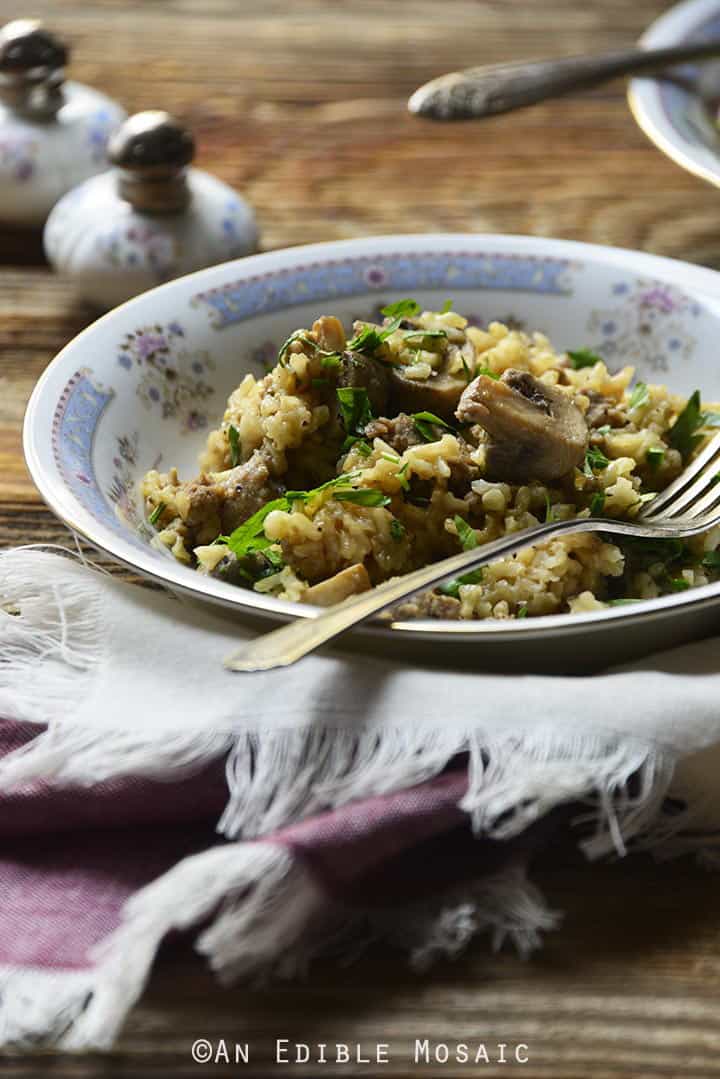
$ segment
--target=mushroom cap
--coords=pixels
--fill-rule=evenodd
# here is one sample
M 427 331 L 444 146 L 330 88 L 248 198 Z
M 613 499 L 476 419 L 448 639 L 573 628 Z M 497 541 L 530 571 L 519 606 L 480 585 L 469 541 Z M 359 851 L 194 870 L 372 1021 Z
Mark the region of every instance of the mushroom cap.
M 456 415 L 461 421 L 480 425 L 491 437 L 486 456 L 486 470 L 493 478 L 523 482 L 532 479 L 551 481 L 567 474 L 583 460 L 588 445 L 588 428 L 584 416 L 568 396 L 556 387 L 543 383 L 527 372 L 507 369 L 500 380 L 483 374 L 473 381 L 462 394 Z
M 142 173 L 171 173 L 181 170 L 193 160 L 195 153 L 195 141 L 189 129 L 169 113 L 158 110 L 150 110 L 135 114 L 127 119 L 111 138 L 108 147 L 108 156 L 111 164 L 128 171 Z
M 16 77 L 31 73 L 41 74 L 53 72 L 65 66 L 69 57 L 69 49 L 62 41 L 49 31 L 45 29 L 39 21 L 28 19 L 18 19 L 8 23 L 0 29 L 0 75 Z

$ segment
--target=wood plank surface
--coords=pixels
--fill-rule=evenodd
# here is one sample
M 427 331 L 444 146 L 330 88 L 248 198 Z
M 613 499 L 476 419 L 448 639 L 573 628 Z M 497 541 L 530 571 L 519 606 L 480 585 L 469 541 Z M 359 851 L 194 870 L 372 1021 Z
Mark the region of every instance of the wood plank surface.
M 199 164 L 239 187 L 257 208 L 265 248 L 374 233 L 458 230 L 526 233 L 603 242 L 720 266 L 719 194 L 663 157 L 637 128 L 627 110 L 622 83 L 474 126 L 435 126 L 406 116 L 405 101 L 415 86 L 442 71 L 476 63 L 620 47 L 630 42 L 668 5 L 655 0 L 392 0 L 37 0 L 31 10 L 68 38 L 73 47 L 72 75 L 118 96 L 130 110 L 167 106 L 192 124 L 199 143 Z M 221 991 L 184 946 L 167 950 L 113 1054 L 85 1057 L 26 1054 L 0 1060 L 0 1073 L 14 1079 L 53 1077 L 248 1075 L 442 1077 L 519 1074 L 529 1079 L 699 1079 L 720 1075 L 720 925 L 716 879 L 685 863 L 656 867 L 640 859 L 589 869 L 558 856 L 537 877 L 552 905 L 568 912 L 563 926 L 528 963 L 507 952 L 491 958 L 485 941 L 419 979 L 398 955 L 373 952 L 348 969 L 321 964 L 303 982 L 253 993 L 245 987 Z M 42 260 L 39 236 L 0 231 L 0 546 L 33 541 L 68 542 L 68 532 L 44 509 L 22 462 L 20 429 L 24 407 L 35 380 L 56 351 L 93 317 L 70 286 L 50 275 Z M 281 1036 L 302 1042 L 390 1043 L 389 1065 L 271 1065 L 272 1041 Z M 444 1043 L 528 1043 L 526 1065 L 413 1064 L 415 1038 Z M 250 1065 L 209 1067 L 192 1063 L 189 1047 L 200 1037 L 250 1043 Z M 8 0 L 0 0 L 0 23 L 22 12 Z

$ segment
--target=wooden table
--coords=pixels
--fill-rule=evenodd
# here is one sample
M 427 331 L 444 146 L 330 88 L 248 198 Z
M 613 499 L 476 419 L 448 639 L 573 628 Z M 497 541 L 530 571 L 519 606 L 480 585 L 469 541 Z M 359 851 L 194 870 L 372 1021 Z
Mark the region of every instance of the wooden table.
M 128 108 L 169 107 L 192 124 L 198 138 L 200 163 L 241 189 L 258 210 L 265 248 L 374 233 L 461 230 L 527 233 L 604 242 L 720 266 L 719 194 L 666 160 L 633 125 L 621 84 L 474 126 L 429 126 L 405 115 L 405 100 L 416 85 L 443 71 L 478 62 L 619 47 L 634 39 L 667 5 L 659 0 L 398 0 L 36 0 L 31 12 L 45 18 L 74 45 L 73 75 L 118 96 Z M 0 1062 L 3 1076 L 79 1076 L 320 1075 L 453 1076 L 522 1074 L 526 1079 L 627 1079 L 720 1076 L 720 920 L 715 879 L 686 864 L 655 867 L 642 860 L 586 869 L 558 855 L 537 877 L 552 905 L 567 912 L 565 925 L 529 963 L 509 954 L 489 958 L 484 941 L 419 980 L 396 955 L 370 955 L 348 970 L 319 965 L 306 981 L 251 995 L 245 988 L 220 991 L 191 954 L 176 950 L 163 955 L 145 998 L 133 1014 L 114 1052 L 102 1058 L 19 1057 Z M 42 262 L 38 237 L 0 234 L 0 544 L 32 540 L 67 541 L 67 532 L 43 506 L 24 469 L 19 438 L 24 406 L 35 380 L 56 351 L 92 317 L 68 286 L 52 277 Z M 271 1041 L 278 1036 L 301 1041 L 391 1043 L 390 1065 L 269 1067 Z M 415 1038 L 487 1044 L 527 1042 L 531 1061 L 523 1066 L 413 1065 Z M 203 1068 L 191 1062 L 190 1045 L 199 1036 L 251 1043 L 250 1066 Z M 1 22 L 19 14 L 16 4 L 0 0 Z

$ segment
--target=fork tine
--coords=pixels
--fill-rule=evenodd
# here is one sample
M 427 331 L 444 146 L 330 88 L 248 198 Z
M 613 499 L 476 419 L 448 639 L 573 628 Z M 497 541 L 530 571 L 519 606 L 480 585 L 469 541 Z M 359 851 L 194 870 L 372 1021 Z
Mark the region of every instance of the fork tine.
M 695 520 L 701 517 L 709 514 L 717 507 L 720 502 L 720 482 L 715 481 L 709 488 L 704 495 L 693 502 L 682 515 L 683 519 Z M 671 520 L 678 520 L 674 516 Z
M 693 514 L 698 500 L 702 496 L 710 489 L 717 486 L 717 479 L 720 468 L 720 451 L 715 456 L 711 458 L 690 485 L 680 492 L 665 505 L 653 519 L 659 517 L 677 517 L 689 512 Z
M 720 434 L 714 436 L 698 456 L 678 478 L 647 504 L 640 516 L 644 519 L 652 519 L 662 510 L 664 515 L 671 514 L 689 503 L 698 493 L 703 491 L 714 474 L 713 469 L 720 466 L 720 461 L 715 462 L 715 458 L 720 454 Z M 681 495 L 687 489 L 687 498 Z M 697 493 L 691 493 L 696 487 Z M 667 506 L 672 502 L 672 507 Z

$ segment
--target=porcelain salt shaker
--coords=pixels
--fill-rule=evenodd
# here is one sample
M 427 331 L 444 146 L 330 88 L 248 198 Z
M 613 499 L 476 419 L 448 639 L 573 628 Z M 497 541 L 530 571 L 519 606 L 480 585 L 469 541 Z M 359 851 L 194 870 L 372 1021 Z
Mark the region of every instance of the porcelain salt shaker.
M 98 307 L 109 308 L 153 286 L 195 270 L 251 253 L 257 246 L 257 230 L 252 209 L 233 189 L 209 173 L 190 167 L 196 146 L 189 130 L 166 112 L 150 111 L 131 116 L 109 141 L 108 156 L 113 168 L 81 185 L 62 199 L 50 214 L 44 236 L 46 254 L 55 269 L 73 279 L 84 297 Z
M 26 227 L 41 226 L 58 199 L 73 187 L 106 168 L 106 145 L 109 136 L 126 117 L 124 110 L 110 98 L 88 86 L 65 80 L 63 73 L 68 57 L 68 47 L 36 21 L 21 19 L 7 24 L 0 31 L 0 223 Z

